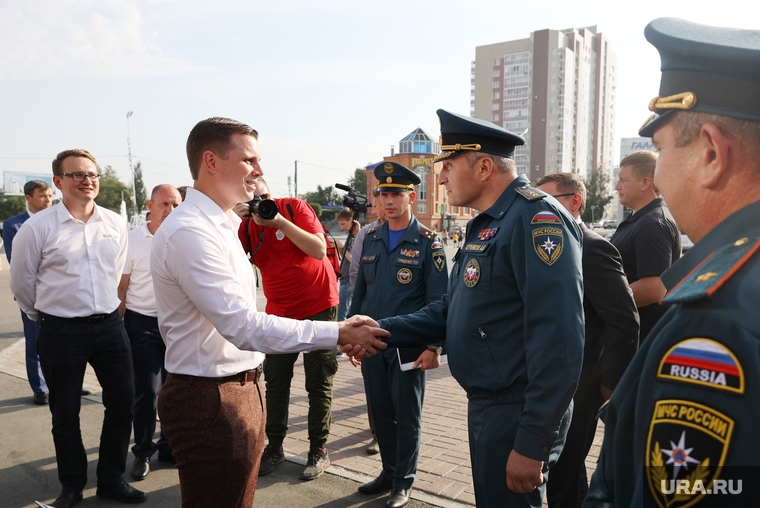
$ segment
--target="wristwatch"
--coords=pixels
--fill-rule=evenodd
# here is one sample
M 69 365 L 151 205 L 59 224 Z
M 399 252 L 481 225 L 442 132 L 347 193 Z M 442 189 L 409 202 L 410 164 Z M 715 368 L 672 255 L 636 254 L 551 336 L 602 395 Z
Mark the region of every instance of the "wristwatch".
M 435 352 L 438 356 L 441 356 L 443 348 L 442 347 L 428 346 L 425 348 L 429 351 Z

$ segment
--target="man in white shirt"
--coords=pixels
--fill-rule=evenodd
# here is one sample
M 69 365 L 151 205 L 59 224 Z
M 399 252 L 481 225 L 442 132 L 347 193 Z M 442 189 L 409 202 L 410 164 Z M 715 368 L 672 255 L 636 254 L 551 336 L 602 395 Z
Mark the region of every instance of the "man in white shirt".
M 150 221 L 131 231 L 128 236 L 129 240 L 128 254 L 119 286 L 120 312 L 124 318 L 124 325 L 130 340 L 133 358 L 135 385 L 135 403 L 133 412 L 135 444 L 132 448 L 135 459 L 131 474 L 134 479 L 139 481 L 145 479 L 150 471 L 150 458 L 158 450 L 158 460 L 162 462 L 175 463 L 163 431 L 157 443 L 152 442 L 156 426 L 157 395 L 166 378 L 164 366 L 165 345 L 159 331 L 155 297 L 150 269 L 150 257 L 153 235 L 170 213 L 181 203 L 182 199 L 176 188 L 166 183 L 152 189 L 151 198 L 145 202 L 152 217 Z
M 52 505 L 57 508 L 68 508 L 82 500 L 82 491 L 87 481 L 87 453 L 82 442 L 79 419 L 81 389 L 87 363 L 92 365 L 102 387 L 105 410 L 97 471 L 97 496 L 129 503 L 145 502 L 146 495 L 127 484 L 120 476 L 125 472 L 128 445 L 131 432 L 134 387 L 131 352 L 127 336 L 117 310 L 119 303 L 117 288 L 127 253 L 127 226 L 118 215 L 95 204 L 99 189 L 99 175 L 94 157 L 86 150 L 74 149 L 59 153 L 53 163 L 54 183 L 64 196 L 60 203 L 31 217 L 15 237 L 10 285 L 22 311 L 39 324 L 38 353 L 48 387 L 59 480 L 64 489 Z
M 268 315 L 256 310 L 254 277 L 237 235 L 241 221 L 231 210 L 235 205 L 252 199 L 257 178 L 262 176 L 257 132 L 247 125 L 225 118 L 211 118 L 197 123 L 188 137 L 187 152 L 194 187 L 187 190 L 186 200 L 171 214 L 154 236 L 151 260 L 160 331 L 167 347 L 165 366 L 169 374 L 160 394 L 158 410 L 164 431 L 177 461 L 183 507 L 252 507 L 264 440 L 263 395 L 258 383 L 264 354 L 330 349 L 340 345 L 345 352 L 360 357 L 386 347 L 377 337 L 387 335 L 372 319 L 362 316 L 341 322 L 300 321 Z

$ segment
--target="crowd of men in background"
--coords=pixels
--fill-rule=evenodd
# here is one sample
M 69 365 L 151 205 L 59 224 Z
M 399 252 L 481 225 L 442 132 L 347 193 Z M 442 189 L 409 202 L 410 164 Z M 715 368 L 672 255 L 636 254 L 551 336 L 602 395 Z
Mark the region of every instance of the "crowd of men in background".
M 261 170 L 258 132 L 244 123 L 217 117 L 201 121 L 192 130 L 185 146 L 194 186 L 181 191 L 167 184 L 156 186 L 146 204 L 152 219 L 130 233 L 120 216 L 95 204 L 100 177 L 94 156 L 82 148 L 63 151 L 52 161 L 53 181 L 64 197 L 51 208 L 51 187 L 37 180 L 24 186 L 29 211 L 6 221 L 3 234 L 11 271 L 11 289 L 21 309 L 27 346 L 27 371 L 36 404 L 49 404 L 61 492 L 52 507 L 70 507 L 82 501 L 88 463 L 78 423 L 86 364 L 93 366 L 103 390 L 104 416 L 97 471 L 97 496 L 126 503 L 142 503 L 148 496 L 124 481 L 130 438 L 134 434 L 132 477 L 136 482 L 149 476 L 151 456 L 177 465 L 183 506 L 252 506 L 257 480 L 283 461 L 293 366 L 302 352 L 309 400 L 309 453 L 301 479 L 314 480 L 327 470 L 333 382 L 340 353 L 361 366 L 373 439 L 366 452 L 381 454 L 382 472 L 357 490 L 365 495 L 390 491 L 386 507 L 401 508 L 409 502 L 418 462 L 426 370 L 437 368 L 445 345 L 451 373 L 467 393 L 470 457 L 478 507 L 541 506 L 545 489 L 550 507 L 668 505 L 697 501 L 710 505 L 703 492 L 668 490 L 668 481 L 683 480 L 692 466 L 707 482 L 717 482 L 722 466 L 756 465 L 758 452 L 750 422 L 759 421 L 757 366 L 758 329 L 752 307 L 758 296 L 760 233 L 757 172 L 760 104 L 732 102 L 760 91 L 759 71 L 760 33 L 709 27 L 669 18 L 652 21 L 645 33 L 664 61 L 660 94 L 649 106 L 655 114 L 641 129 L 661 153 L 637 152 L 622 159 L 617 188 L 621 203 L 633 210 L 607 242 L 580 221 L 587 199 L 584 183 L 575 173 L 551 173 L 533 185 L 515 170 L 514 152 L 526 139 L 492 123 L 438 110 L 441 128 L 440 176 L 450 204 L 481 210 L 462 234 L 449 235 L 458 248 L 450 270 L 444 249 L 447 239 L 419 223 L 412 212 L 420 177 L 398 162 L 377 164 L 373 197 L 380 219 L 361 230 L 349 209 L 337 214 L 341 229 L 348 234 L 338 278 L 327 256 L 330 246 L 314 209 L 298 198 L 272 198 L 278 211 L 268 219 L 250 210 L 252 196 L 271 198 Z M 599 466 L 589 485 L 585 465 L 601 409 L 607 425 Z M 260 270 L 267 312 L 256 311 L 254 264 Z M 679 227 L 697 244 L 682 258 Z M 680 50 L 685 45 L 702 50 L 696 59 Z M 162 423 L 159 441 L 154 442 L 157 413 Z

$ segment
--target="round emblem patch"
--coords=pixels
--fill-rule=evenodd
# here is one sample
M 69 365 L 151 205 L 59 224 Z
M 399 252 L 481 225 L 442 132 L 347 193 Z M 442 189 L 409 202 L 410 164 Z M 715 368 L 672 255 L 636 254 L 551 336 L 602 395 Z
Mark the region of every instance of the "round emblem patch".
M 464 271 L 464 284 L 468 287 L 472 288 L 478 283 L 480 276 L 480 267 L 478 261 L 475 259 L 471 259 L 467 264 Z
M 411 271 L 407 268 L 400 268 L 397 273 L 397 280 L 402 284 L 407 284 L 411 282 L 413 275 Z
M 386 183 L 392 183 L 392 177 L 388 176 L 386 179 Z
M 385 163 L 384 166 L 384 171 L 388 174 L 389 174 L 393 173 L 394 169 L 394 166 L 390 163 Z

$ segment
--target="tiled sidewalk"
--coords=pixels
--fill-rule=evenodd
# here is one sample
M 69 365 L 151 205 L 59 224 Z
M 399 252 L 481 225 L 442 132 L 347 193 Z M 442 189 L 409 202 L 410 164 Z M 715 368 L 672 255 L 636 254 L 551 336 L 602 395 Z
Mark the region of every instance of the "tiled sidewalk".
M 428 372 L 428 377 L 423 411 L 422 444 L 417 478 L 414 485 L 415 489 L 463 504 L 474 505 L 474 495 L 469 458 L 465 394 L 450 374 L 446 363 L 438 369 Z M 333 418 L 330 439 L 327 446 L 332 464 L 350 472 L 373 478 L 381 472 L 380 455 L 367 456 L 364 449 L 371 439 L 367 421 L 365 397 L 360 369 L 353 367 L 345 357 L 341 357 L 339 369 L 334 382 Z M 296 363 L 292 386 L 288 436 L 284 444 L 287 455 L 300 457 L 305 462 L 309 444 L 307 430 L 308 397 L 304 387 L 305 380 L 302 360 Z M 0 353 L 0 371 L 24 379 L 26 375 L 24 365 L 24 342 L 21 338 L 17 343 Z M 589 478 L 595 466 L 603 434 L 600 426 L 587 463 Z M 99 400 L 100 388 L 92 370 L 88 367 L 84 385 L 93 392 L 92 399 Z

